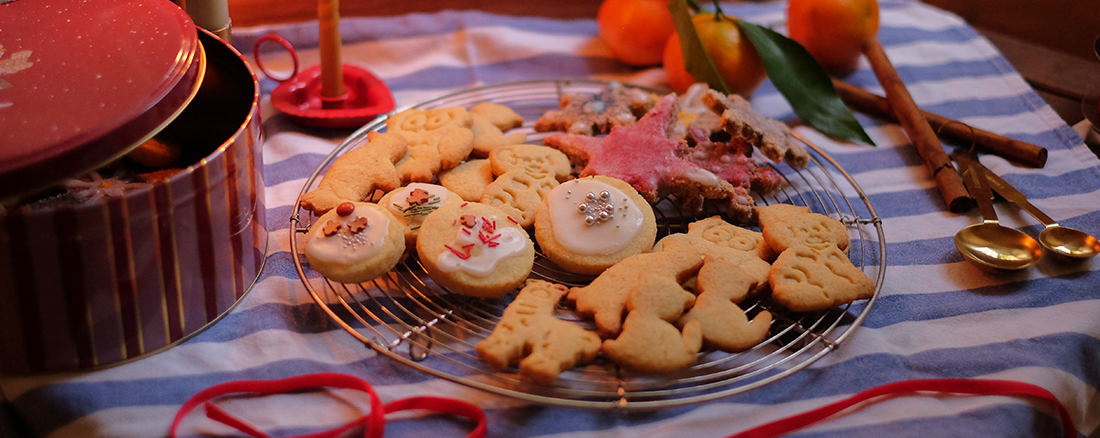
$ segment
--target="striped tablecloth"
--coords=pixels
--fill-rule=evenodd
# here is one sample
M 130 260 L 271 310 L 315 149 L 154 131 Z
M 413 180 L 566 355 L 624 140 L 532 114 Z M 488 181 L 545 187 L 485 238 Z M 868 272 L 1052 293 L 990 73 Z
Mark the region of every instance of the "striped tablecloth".
M 1002 275 L 986 274 L 963 260 L 952 244 L 954 232 L 979 220 L 977 213 L 949 214 L 919 156 L 898 125 L 861 115 L 857 116 L 879 147 L 838 143 L 800 127 L 856 178 L 883 220 L 888 266 L 880 297 L 861 327 L 838 349 L 802 371 L 765 387 L 715 401 L 638 413 L 591 411 L 533 405 L 437 379 L 376 355 L 330 321 L 310 299 L 294 269 L 288 241 L 292 205 L 307 178 L 350 130 L 316 130 L 296 125 L 265 104 L 265 170 L 272 246 L 260 280 L 229 316 L 181 345 L 132 363 L 94 372 L 2 379 L 2 390 L 8 401 L 0 434 L 60 437 L 153 437 L 166 435 L 171 420 L 185 400 L 210 385 L 241 379 L 272 379 L 326 371 L 356 374 L 373 383 L 383 400 L 426 394 L 464 398 L 486 408 L 490 437 L 526 437 L 722 437 L 768 421 L 808 410 L 875 386 L 908 379 L 940 378 L 1001 379 L 1033 383 L 1057 395 L 1083 437 L 1100 429 L 1100 261 L 1063 265 L 1048 258 L 1025 272 Z M 883 0 L 879 38 L 918 104 L 929 111 L 1049 148 L 1049 160 L 1044 169 L 1021 168 L 995 156 L 981 156 L 984 163 L 1033 198 L 1035 204 L 1064 225 L 1100 234 L 1100 163 L 1079 138 L 1032 90 L 995 48 L 957 17 L 918 2 Z M 344 61 L 368 68 L 390 85 L 399 106 L 467 87 L 522 80 L 586 77 L 660 86 L 665 78 L 660 68 L 634 69 L 617 62 L 598 39 L 595 19 L 563 20 L 494 15 L 467 10 L 380 18 L 345 18 L 342 23 Z M 797 436 L 833 437 L 934 436 L 956 437 L 1055 436 L 1063 430 L 1050 404 L 1025 398 L 922 394 L 876 400 L 799 432 Z M 341 391 L 228 401 L 225 407 L 282 436 L 335 426 L 354 417 L 365 404 L 355 392 Z M 273 31 L 299 47 L 303 66 L 317 65 L 316 23 L 235 30 L 235 45 L 248 56 L 257 37 Z M 389 422 L 387 436 L 465 436 L 470 424 L 442 417 L 406 416 Z M 784 3 L 726 4 L 726 12 L 783 31 Z M 769 82 L 752 96 L 753 105 L 767 115 L 786 120 L 794 114 Z M 1013 206 L 999 203 L 1002 222 L 1035 235 L 1042 227 Z M 194 412 L 183 425 L 185 437 L 228 430 Z M 881 94 L 882 90 L 866 62 L 847 81 Z M 288 74 L 291 63 L 285 54 L 271 53 L 264 60 L 269 69 Z M 277 84 L 260 77 L 266 94 Z

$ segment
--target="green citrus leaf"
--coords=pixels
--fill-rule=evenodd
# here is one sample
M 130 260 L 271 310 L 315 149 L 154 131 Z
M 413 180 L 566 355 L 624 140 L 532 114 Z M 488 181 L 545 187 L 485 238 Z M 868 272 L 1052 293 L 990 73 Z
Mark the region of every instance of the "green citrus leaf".
M 680 38 L 681 48 L 683 55 L 685 70 L 689 73 L 698 81 L 707 83 L 713 89 L 728 95 L 729 90 L 705 49 L 696 31 L 692 18 L 693 16 L 686 0 L 669 0 L 669 9 L 672 15 L 676 31 Z
M 846 140 L 858 140 L 874 146 L 873 142 L 848 108 L 838 96 L 829 76 L 824 69 L 801 44 L 766 27 L 739 20 L 739 27 L 749 39 L 760 56 L 771 81 L 792 107 L 793 111 L 808 124 L 826 134 Z

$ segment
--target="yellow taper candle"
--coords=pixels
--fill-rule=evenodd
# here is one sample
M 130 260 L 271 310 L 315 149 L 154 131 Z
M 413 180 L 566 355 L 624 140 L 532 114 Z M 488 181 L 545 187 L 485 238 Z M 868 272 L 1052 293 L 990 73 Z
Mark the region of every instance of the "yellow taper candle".
M 338 98 L 345 94 L 343 78 L 341 51 L 341 39 L 339 29 L 339 0 L 319 0 L 318 7 L 320 53 L 321 63 L 322 89 L 322 98 Z

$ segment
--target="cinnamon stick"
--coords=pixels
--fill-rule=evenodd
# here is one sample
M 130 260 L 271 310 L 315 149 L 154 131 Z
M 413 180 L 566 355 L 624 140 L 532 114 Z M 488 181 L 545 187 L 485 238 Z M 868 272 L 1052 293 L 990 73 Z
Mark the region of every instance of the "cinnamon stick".
M 971 142 L 989 152 L 1023 165 L 1038 168 L 1044 167 L 1049 153 L 1046 148 L 977 128 L 937 114 L 922 110 L 921 114 L 935 131 L 943 136 L 962 142 Z M 839 97 L 847 104 L 857 110 L 875 116 L 896 121 L 888 100 L 861 88 L 834 78 L 833 83 Z
M 864 54 L 868 59 L 876 76 L 883 87 L 893 113 L 916 148 L 933 177 L 950 211 L 958 213 L 974 208 L 975 203 L 952 164 L 939 139 L 913 100 L 904 83 L 887 57 L 883 48 L 877 39 L 871 38 L 863 48 Z

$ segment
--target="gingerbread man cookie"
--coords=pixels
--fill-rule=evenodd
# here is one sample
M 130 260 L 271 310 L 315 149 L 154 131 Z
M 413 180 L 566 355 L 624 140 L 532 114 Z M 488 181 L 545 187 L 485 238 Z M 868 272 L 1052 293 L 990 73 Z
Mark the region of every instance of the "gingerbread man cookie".
M 476 345 L 477 356 L 497 370 L 501 370 L 518 361 L 520 375 L 538 384 L 549 385 L 555 381 L 560 373 L 578 364 L 592 361 L 600 351 L 601 341 L 599 336 L 577 325 L 557 318 L 553 313 L 559 301 L 568 291 L 565 286 L 531 278 L 508 306 L 490 336 Z
M 468 157 L 473 148 L 472 116 L 461 106 L 436 109 L 408 109 L 400 112 L 386 120 L 387 131 L 400 135 L 408 141 L 408 153 L 395 165 L 403 182 L 430 182 L 438 171 L 452 169 Z
M 621 331 L 624 312 L 629 294 L 642 272 L 670 278 L 680 284 L 696 274 L 703 263 L 702 254 L 687 242 L 669 241 L 660 252 L 644 253 L 631 256 L 615 264 L 602 273 L 587 286 L 571 288 L 567 298 L 574 303 L 579 314 L 594 317 L 599 334 L 604 338 L 613 338 Z
M 648 373 L 669 372 L 685 368 L 695 363 L 703 341 L 700 321 L 692 320 L 685 322 L 682 331 L 673 324 L 695 301 L 694 295 L 683 288 L 673 277 L 650 273 L 641 273 L 630 290 L 627 305 L 628 313 L 623 324 L 622 331 L 617 338 L 604 340 L 601 350 L 603 354 L 620 366 L 631 370 Z
M 498 147 L 490 155 L 489 159 L 496 179 L 486 187 L 480 202 L 502 209 L 517 220 L 524 228 L 529 228 L 533 225 L 536 211 L 549 191 L 570 177 L 570 165 L 567 157 L 559 151 L 545 146 L 524 144 Z
M 406 155 L 409 146 L 404 137 L 396 134 L 372 132 L 367 133 L 368 142 L 338 157 L 330 167 L 316 189 L 303 195 L 301 199 L 302 207 L 317 214 L 323 214 L 344 202 L 357 202 L 369 199 L 376 190 L 389 191 L 401 186 L 401 177 L 393 164 Z

